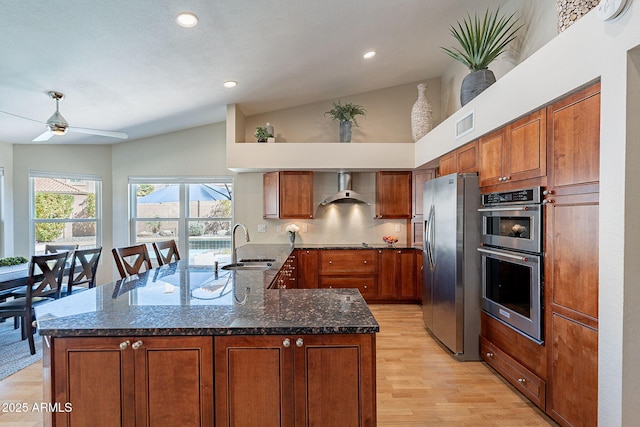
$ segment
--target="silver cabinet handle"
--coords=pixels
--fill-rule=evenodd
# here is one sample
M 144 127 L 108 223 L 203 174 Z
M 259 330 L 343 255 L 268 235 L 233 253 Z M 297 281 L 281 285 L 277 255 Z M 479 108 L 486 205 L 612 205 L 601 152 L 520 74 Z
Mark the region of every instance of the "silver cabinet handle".
M 290 347 L 291 343 L 289 338 L 285 338 L 283 342 L 283 346 L 286 348 Z
M 522 378 L 518 378 L 517 382 L 518 381 L 521 385 L 522 384 L 526 383 L 526 379 Z
M 298 347 L 302 347 L 304 344 L 304 342 L 302 338 L 298 338 L 296 341 L 296 346 Z
M 365 259 L 364 264 L 367 264 L 367 261 Z
M 364 285 L 364 289 L 367 289 L 368 288 L 367 285 Z
M 330 259 L 329 264 L 332 264 L 332 260 L 331 261 Z
M 487 352 L 486 355 L 488 358 L 492 358 L 494 355 L 493 353 L 489 352 Z
M 130 341 L 126 340 L 128 341 L 121 342 L 119 345 L 119 347 L 121 350 L 125 350 L 130 344 Z
M 553 199 L 543 199 L 542 204 L 544 205 L 548 204 L 553 203 Z
M 135 350 L 139 349 L 143 344 L 144 343 L 140 340 L 132 344 L 132 348 Z

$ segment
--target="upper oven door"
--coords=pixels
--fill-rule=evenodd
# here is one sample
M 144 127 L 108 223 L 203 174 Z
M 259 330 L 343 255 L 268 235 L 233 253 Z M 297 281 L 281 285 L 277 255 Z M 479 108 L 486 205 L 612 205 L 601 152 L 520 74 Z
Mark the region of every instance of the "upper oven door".
M 537 204 L 533 205 L 527 205 L 504 207 L 487 207 L 478 209 L 482 216 L 482 233 L 481 240 L 484 245 L 498 246 L 526 252 L 540 253 L 542 249 L 541 205 Z

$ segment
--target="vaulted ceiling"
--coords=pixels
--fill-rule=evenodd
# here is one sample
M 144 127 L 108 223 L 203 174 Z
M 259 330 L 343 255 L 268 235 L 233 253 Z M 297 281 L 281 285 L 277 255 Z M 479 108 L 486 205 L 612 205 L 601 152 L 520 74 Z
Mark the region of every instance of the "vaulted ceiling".
M 466 16 L 508 2 L 495 0 L 152 0 L 113 0 L 109 1 L 58 0 L 54 1 L 15 1 L 4 4 L 0 72 L 0 110 L 36 121 L 0 113 L 0 142 L 26 144 L 46 130 L 44 124 L 55 110 L 55 102 L 46 95 L 51 89 L 65 94 L 59 109 L 71 126 L 127 132 L 130 140 L 225 120 L 226 104 L 237 103 L 247 115 L 270 111 L 440 76 L 452 60 L 439 50 L 439 46 L 452 46 L 449 25 Z M 118 139 L 70 132 L 63 136 L 54 137 L 46 143 L 99 144 L 122 142 Z M 194 28 L 178 27 L 175 17 L 182 11 L 194 12 L 200 20 Z M 222 82 L 235 79 L 239 85 L 233 89 L 225 89 Z M 367 61 L 361 56 L 371 49 L 378 53 Z

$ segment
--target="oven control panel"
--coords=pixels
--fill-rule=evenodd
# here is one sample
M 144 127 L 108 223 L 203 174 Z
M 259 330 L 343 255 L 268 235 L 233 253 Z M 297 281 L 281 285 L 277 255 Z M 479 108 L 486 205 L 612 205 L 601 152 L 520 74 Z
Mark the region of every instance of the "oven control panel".
M 511 191 L 482 194 L 482 206 L 488 206 L 504 205 L 515 204 L 538 204 L 541 202 L 542 188 L 538 186 L 533 188 Z

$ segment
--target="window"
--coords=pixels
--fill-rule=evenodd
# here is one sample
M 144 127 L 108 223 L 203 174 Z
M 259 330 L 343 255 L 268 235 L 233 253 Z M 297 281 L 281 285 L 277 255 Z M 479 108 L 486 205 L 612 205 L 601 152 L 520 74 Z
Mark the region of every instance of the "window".
M 210 265 L 217 261 L 229 261 L 231 252 L 231 231 L 233 215 L 233 181 L 231 177 L 219 178 L 172 178 L 130 177 L 131 214 L 131 244 L 144 243 L 172 239 L 176 240 L 181 259 L 188 259 L 190 264 L 199 265 Z M 149 248 L 151 257 L 155 256 L 153 249 Z
M 62 175 L 37 172 L 30 172 L 31 203 L 31 241 L 33 245 L 33 253 L 44 253 L 46 244 L 76 244 L 81 248 L 101 246 L 101 177 L 66 174 Z
M 0 258 L 4 256 L 4 248 L 5 244 L 4 239 L 4 208 L 3 203 L 4 205 L 4 169 L 0 166 Z

